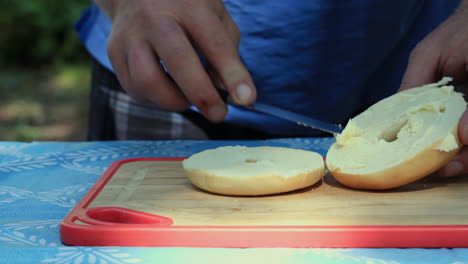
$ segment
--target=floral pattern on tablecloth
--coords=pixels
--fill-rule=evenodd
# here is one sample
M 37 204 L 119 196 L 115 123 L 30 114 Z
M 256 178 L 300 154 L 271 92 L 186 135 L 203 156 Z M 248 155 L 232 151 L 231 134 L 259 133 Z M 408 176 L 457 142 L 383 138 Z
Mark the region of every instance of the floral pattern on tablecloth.
M 364 263 L 368 264 L 419 263 L 448 263 L 457 264 L 468 263 L 468 249 L 273 249 L 230 249 L 184 248 L 86 247 L 68 247 L 61 243 L 59 233 L 60 222 L 86 193 L 111 163 L 121 159 L 141 157 L 186 157 L 205 149 L 228 145 L 263 146 L 279 146 L 316 151 L 325 156 L 334 138 L 292 138 L 260 141 L 131 141 L 97 142 L 36 142 L 30 143 L 8 142 L 0 142 L 0 263 L 191 263 L 293 263 Z

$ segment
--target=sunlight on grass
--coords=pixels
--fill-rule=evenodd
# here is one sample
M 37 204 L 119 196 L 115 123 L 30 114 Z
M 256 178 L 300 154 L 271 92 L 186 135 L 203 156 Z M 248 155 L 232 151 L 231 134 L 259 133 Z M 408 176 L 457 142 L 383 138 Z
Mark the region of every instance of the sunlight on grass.
M 15 141 L 31 141 L 40 140 L 43 136 L 44 134 L 40 127 L 37 127 L 25 124 L 17 124 L 10 132 L 11 133 L 10 137 Z
M 78 85 L 84 83 L 89 84 L 90 80 L 89 67 L 86 65 L 73 65 L 71 66 L 63 67 L 57 70 L 54 74 L 50 80 L 51 87 L 54 91 L 59 92 L 66 93 L 69 95 L 73 94 L 76 95 L 81 95 L 87 92 L 89 88 L 88 85 Z
M 10 69 L 6 71 L 0 72 L 0 92 L 2 96 L 0 100 L 0 140 L 17 141 L 65 141 L 84 140 L 86 136 L 87 101 L 90 79 L 89 66 L 85 64 L 79 65 L 65 65 L 55 68 L 23 69 Z
M 29 102 L 25 100 L 20 99 L 8 103 L 0 107 L 0 121 L 7 122 L 14 122 L 15 120 L 25 122 L 37 123 L 41 123 L 45 121 L 43 105 L 38 102 Z

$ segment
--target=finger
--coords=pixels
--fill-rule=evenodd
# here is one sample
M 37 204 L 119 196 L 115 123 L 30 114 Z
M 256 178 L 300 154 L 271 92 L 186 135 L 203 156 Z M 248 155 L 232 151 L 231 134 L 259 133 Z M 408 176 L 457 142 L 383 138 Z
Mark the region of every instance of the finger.
M 458 130 L 458 133 L 461 144 L 466 145 L 468 145 L 468 111 L 465 111 L 460 119 Z
M 252 78 L 241 61 L 237 49 L 237 43 L 233 43 L 233 37 L 229 36 L 228 32 L 218 17 L 204 10 L 200 10 L 198 16 L 191 16 L 192 20 L 187 19 L 182 21 L 192 37 L 215 70 L 226 88 L 237 103 L 247 105 L 253 103 L 256 97 L 256 90 Z
M 155 24 L 155 30 L 151 36 L 151 42 L 168 71 L 171 76 L 188 99 L 195 106 L 209 119 L 216 122 L 222 121 L 228 109 L 221 99 L 218 93 L 215 89 L 203 67 L 200 60 L 186 36 L 184 32 L 175 21 L 169 18 L 158 19 Z
M 240 30 L 236 23 L 235 22 L 232 17 L 226 9 L 224 9 L 224 11 L 221 16 L 220 18 L 222 22 L 228 33 L 228 34 L 235 45 L 236 49 L 238 49 L 240 41 L 241 33 L 240 35 Z
M 399 90 L 405 90 L 411 88 L 420 86 L 426 84 L 436 82 L 439 78 L 437 68 L 440 56 L 438 52 L 434 51 L 430 45 L 424 44 L 427 43 L 423 40 L 412 52 L 409 58 L 407 68 L 405 73 Z
M 111 36 L 107 49 L 110 60 L 115 73 L 118 80 L 123 89 L 127 92 L 128 95 L 137 100 L 141 102 L 148 102 L 147 98 L 143 95 L 135 90 L 133 86 L 128 65 L 128 57 L 125 46 L 125 42 Z
M 467 148 L 468 142 L 468 111 L 465 111 L 460 120 L 458 130 L 458 134 L 460 142 L 464 146 L 457 155 L 442 168 L 438 172 L 439 175 L 443 177 L 449 177 L 458 175 L 462 173 L 466 173 L 468 169 L 468 146 Z
M 467 173 L 468 165 L 468 147 L 464 146 L 457 155 L 442 168 L 437 172 L 439 176 L 443 177 L 447 177 L 458 176 Z
M 173 82 L 167 76 L 148 42 L 142 41 L 130 46 L 128 60 L 130 74 L 133 86 L 150 101 L 163 108 L 173 111 L 180 111 L 186 109 L 189 105 L 189 103 L 185 96 Z
M 109 39 L 109 43 L 107 47 L 107 52 L 112 66 L 121 86 L 125 91 L 131 82 L 127 64 L 127 58 L 126 54 L 125 49 L 122 45 L 123 42 L 116 38 L 111 35 Z
M 450 56 L 446 59 L 441 61 L 440 65 L 440 69 L 441 75 L 440 77 L 445 77 L 445 76 L 454 78 L 451 84 L 456 85 L 463 84 L 466 80 L 467 74 L 465 66 L 466 65 L 465 60 L 462 56 Z
M 216 71 L 212 64 L 208 63 L 207 63 L 206 67 L 206 71 L 210 78 L 214 86 L 218 89 L 227 90 L 219 75 Z
M 452 177 L 457 176 L 465 172 L 465 167 L 462 163 L 458 161 L 452 160 L 453 161 L 449 161 L 444 167 L 440 169 L 437 173 L 440 177 Z
M 238 48 L 240 41 L 240 31 L 237 25 L 233 20 L 229 13 L 228 13 L 225 8 L 224 11 L 220 18 L 224 27 L 227 31 L 232 41 L 236 48 Z M 221 78 L 214 67 L 211 63 L 207 63 L 206 68 L 206 70 L 212 81 L 215 87 L 220 89 L 227 90 L 222 81 Z

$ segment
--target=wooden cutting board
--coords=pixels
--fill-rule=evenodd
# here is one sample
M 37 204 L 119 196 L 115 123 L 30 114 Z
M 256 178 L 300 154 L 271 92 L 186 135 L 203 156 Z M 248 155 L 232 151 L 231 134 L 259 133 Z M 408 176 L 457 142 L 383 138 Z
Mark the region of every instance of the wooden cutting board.
M 180 159 L 132 159 L 115 163 L 103 176 L 63 222 L 61 228 L 64 243 L 78 245 L 219 246 L 247 247 L 252 246 L 283 246 L 306 247 L 313 246 L 344 247 L 441 247 L 468 246 L 468 177 L 462 177 L 443 179 L 436 176 L 429 176 L 422 180 L 391 191 L 359 191 L 342 186 L 327 174 L 322 181 L 308 188 L 283 194 L 255 197 L 245 197 L 225 196 L 206 192 L 192 185 L 184 175 Z M 115 232 L 127 235 L 128 239 L 116 238 Z M 138 212 L 149 213 L 141 215 L 138 219 Z M 114 208 L 132 209 L 122 211 Z M 200 235 L 209 237 L 200 240 Z M 130 237 L 134 237 L 135 241 L 129 242 Z M 155 214 L 163 218 L 152 218 Z M 145 238 L 146 234 L 154 238 Z M 81 238 L 85 233 L 86 239 Z

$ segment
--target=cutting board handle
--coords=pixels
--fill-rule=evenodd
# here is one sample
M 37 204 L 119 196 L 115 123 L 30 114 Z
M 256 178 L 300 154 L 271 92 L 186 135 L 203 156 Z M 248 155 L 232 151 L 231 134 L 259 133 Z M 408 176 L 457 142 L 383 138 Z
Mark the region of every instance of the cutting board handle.
M 118 225 L 122 224 L 129 225 L 154 225 L 160 227 L 165 227 L 173 225 L 173 219 L 166 217 L 138 211 L 126 208 L 118 207 L 96 207 L 94 208 L 87 208 L 82 211 L 83 213 L 78 216 L 79 220 L 87 224 L 94 225 Z

